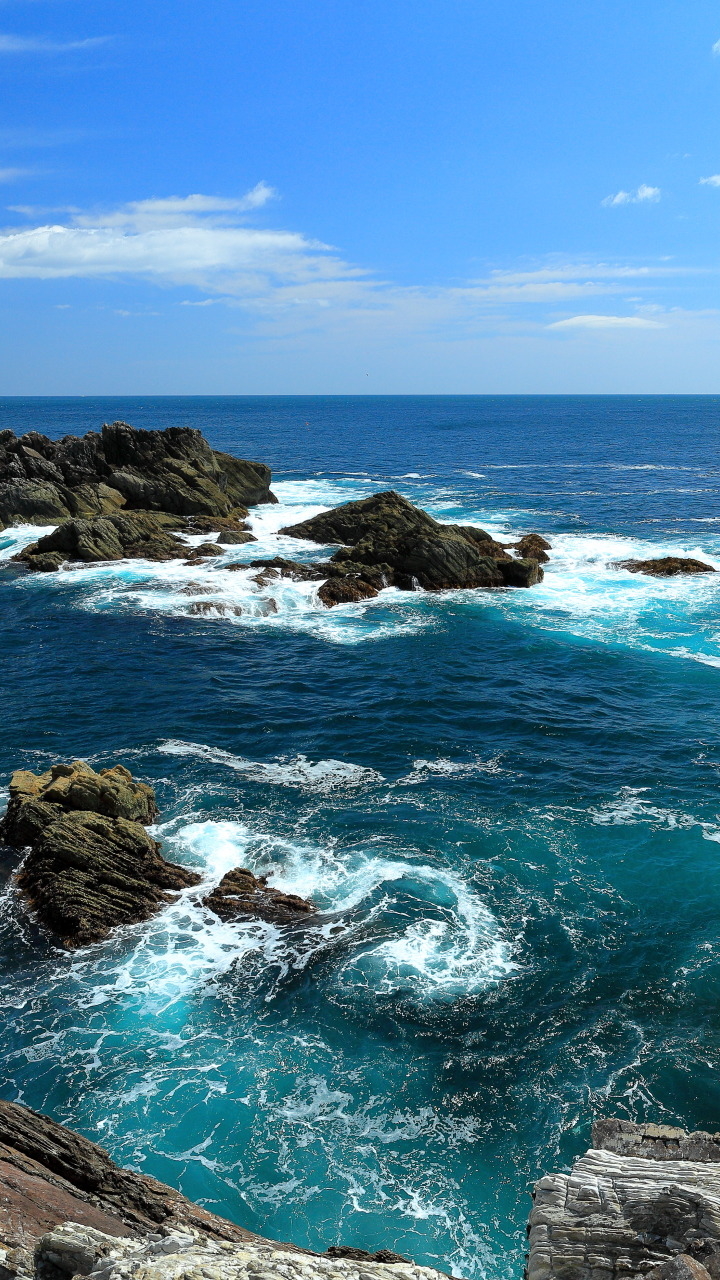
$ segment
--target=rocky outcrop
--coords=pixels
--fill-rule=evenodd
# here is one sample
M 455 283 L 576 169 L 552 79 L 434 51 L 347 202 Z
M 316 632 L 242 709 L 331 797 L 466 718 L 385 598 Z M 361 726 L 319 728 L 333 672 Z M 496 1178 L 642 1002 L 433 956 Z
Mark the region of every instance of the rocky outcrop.
M 684 574 L 712 573 L 716 572 L 713 566 L 692 558 L 667 556 L 659 558 L 644 560 L 631 559 L 615 562 L 613 567 L 622 568 L 634 573 L 641 573 L 657 577 L 669 577 Z
M 652 1275 L 654 1280 L 707 1280 L 700 1267 L 715 1280 L 720 1280 L 720 1134 L 690 1133 L 668 1126 L 634 1124 L 618 1120 L 601 1120 L 593 1127 L 593 1149 L 576 1161 L 570 1174 L 550 1175 L 537 1182 L 529 1225 L 530 1251 L 527 1270 L 527 1280 L 617 1280 Z
M 153 789 L 136 782 L 123 766 L 97 773 L 79 760 L 70 765 L 56 765 L 43 776 L 20 770 L 12 775 L 8 810 L 0 825 L 0 840 L 16 848 L 31 847 L 15 883 L 41 923 L 53 933 L 64 948 L 87 946 L 106 937 L 115 927 L 148 919 L 170 901 L 172 892 L 199 883 L 201 877 L 186 868 L 165 861 L 157 844 L 143 826 L 157 814 Z
M 314 905 L 301 897 L 283 892 L 268 885 L 266 877 L 257 877 L 247 868 L 235 868 L 226 874 L 210 894 L 203 899 L 203 904 L 222 919 L 228 921 L 254 917 L 273 923 L 283 924 L 296 922 L 315 911 Z
M 53 523 L 75 517 L 84 518 L 115 513 L 120 509 L 164 512 L 185 516 L 232 516 L 252 505 L 276 501 L 269 488 L 271 473 L 266 466 L 212 450 L 198 430 L 176 426 L 162 431 L 139 430 L 119 421 L 82 437 L 67 436 L 56 442 L 34 431 L 17 438 L 12 431 L 0 431 L 0 524 Z
M 342 544 L 329 563 L 342 573 L 379 590 L 378 582 L 408 590 L 419 587 L 429 590 L 504 586 L 508 585 L 529 586 L 542 579 L 542 570 L 535 560 L 535 568 L 518 572 L 505 566 L 516 565 L 503 546 L 484 531 L 470 526 L 442 525 L 397 493 L 389 491 L 323 513 L 299 524 L 281 529 L 281 534 L 316 542 Z
M 14 558 L 35 572 L 55 571 L 66 561 L 90 563 L 122 560 L 128 558 L 141 558 L 156 561 L 167 561 L 187 556 L 189 552 L 188 545 L 163 528 L 153 516 L 142 514 L 121 514 L 96 517 L 92 519 L 71 519 L 65 521 L 49 534 L 26 547 Z M 216 545 L 212 554 L 219 554 L 220 550 Z

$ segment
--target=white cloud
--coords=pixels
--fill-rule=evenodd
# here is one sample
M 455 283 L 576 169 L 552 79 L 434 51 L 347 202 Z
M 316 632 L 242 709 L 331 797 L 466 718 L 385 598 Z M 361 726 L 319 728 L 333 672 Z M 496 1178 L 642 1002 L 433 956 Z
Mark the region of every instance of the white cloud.
M 23 37 L 7 34 L 0 34 L 0 53 L 58 53 L 79 50 L 99 45 L 107 42 L 111 37 L 97 37 L 74 41 L 59 42 L 33 37 Z
M 622 190 L 613 195 L 606 196 L 601 203 L 606 207 L 611 207 L 628 204 L 633 204 L 649 202 L 658 202 L 661 198 L 661 188 L 642 184 L 633 192 Z
M 716 174 L 704 177 L 699 180 L 701 185 L 706 185 L 714 187 L 720 187 L 720 174 Z
M 712 53 L 716 56 L 720 56 L 720 39 L 713 44 L 712 49 Z
M 0 168 L 0 183 L 10 183 L 33 174 L 34 170 L 19 168 Z
M 604 329 L 659 329 L 666 327 L 660 323 L 643 317 L 634 316 L 630 317 L 596 314 L 586 314 L 572 317 L 552 323 L 546 328 L 556 330 L 579 329 L 593 330 Z

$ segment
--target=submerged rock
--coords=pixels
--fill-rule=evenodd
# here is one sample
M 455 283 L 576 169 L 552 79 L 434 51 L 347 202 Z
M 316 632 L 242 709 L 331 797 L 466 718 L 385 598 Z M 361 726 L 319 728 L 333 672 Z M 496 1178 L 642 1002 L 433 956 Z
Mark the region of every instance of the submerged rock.
M 256 917 L 272 923 L 291 923 L 315 911 L 314 905 L 301 897 L 283 892 L 268 885 L 266 877 L 256 877 L 248 868 L 235 868 L 226 874 L 209 895 L 203 899 L 203 904 L 225 921 Z
M 720 1134 L 691 1133 L 669 1126 L 633 1124 L 622 1120 L 600 1120 L 593 1126 L 593 1148 L 575 1162 L 571 1173 L 546 1176 L 536 1184 L 529 1226 L 530 1251 L 526 1280 L 618 1280 L 622 1277 L 651 1277 L 655 1280 L 706 1280 L 703 1268 L 716 1280 L 720 1275 Z
M 74 517 L 87 518 L 124 509 L 157 511 L 186 516 L 229 517 L 252 505 L 277 501 L 269 489 L 271 474 L 268 467 L 210 449 L 199 430 L 175 426 L 162 431 L 139 430 L 119 421 L 82 437 L 67 436 L 56 442 L 34 431 L 17 438 L 12 431 L 0 431 L 0 524 L 52 523 Z
M 56 765 L 43 776 L 17 770 L 11 778 L 9 806 L 0 826 L 0 839 L 11 846 L 31 849 L 18 874 L 16 883 L 41 923 L 55 935 L 63 947 L 72 948 L 89 945 L 106 937 L 113 928 L 149 918 L 170 900 L 169 893 L 200 882 L 200 875 L 165 860 L 142 824 L 151 822 L 157 813 L 153 789 L 135 781 L 123 765 L 97 773 L 80 760 L 68 765 Z
M 667 556 L 659 558 L 644 560 L 630 559 L 616 562 L 612 567 L 625 569 L 634 573 L 641 573 L 657 577 L 668 577 L 683 574 L 716 573 L 715 568 L 707 563 L 691 558 Z
M 430 590 L 518 585 L 529 586 L 543 578 L 539 567 L 535 576 L 526 573 L 504 576 L 502 566 L 512 561 L 505 548 L 484 531 L 470 526 L 441 524 L 394 491 L 387 491 L 356 502 L 351 502 L 301 523 L 279 530 L 285 535 L 317 542 L 343 544 L 329 564 L 364 576 L 368 568 L 381 575 L 385 584 L 409 590 L 417 586 Z

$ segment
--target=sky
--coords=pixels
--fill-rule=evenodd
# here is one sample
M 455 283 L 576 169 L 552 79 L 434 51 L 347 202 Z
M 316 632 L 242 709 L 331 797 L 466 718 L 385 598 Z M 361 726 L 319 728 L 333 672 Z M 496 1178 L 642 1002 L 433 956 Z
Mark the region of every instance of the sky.
M 191 394 L 720 393 L 720 3 L 704 0 L 288 0 L 0 0 L 0 395 Z

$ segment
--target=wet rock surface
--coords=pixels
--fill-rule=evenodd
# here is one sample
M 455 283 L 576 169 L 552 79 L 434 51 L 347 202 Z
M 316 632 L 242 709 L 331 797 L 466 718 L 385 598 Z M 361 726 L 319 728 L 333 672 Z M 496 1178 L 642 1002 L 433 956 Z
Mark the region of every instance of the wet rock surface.
M 701 1267 L 715 1280 L 720 1276 L 720 1134 L 690 1133 L 666 1126 L 634 1124 L 618 1120 L 600 1120 L 593 1128 L 593 1148 L 575 1162 L 571 1173 L 546 1176 L 537 1183 L 529 1226 L 530 1251 L 527 1270 L 527 1280 L 611 1280 L 633 1276 L 653 1276 L 654 1280 L 706 1280 Z
M 162 561 L 178 559 L 188 554 L 188 546 L 161 525 L 154 516 L 142 513 L 134 515 L 125 514 L 101 516 L 93 519 L 71 519 L 65 521 L 49 534 L 23 549 L 15 558 L 34 572 L 56 571 L 65 562 L 95 563 L 134 558 Z M 212 554 L 218 554 L 221 550 L 216 546 Z
M 285 893 L 268 885 L 265 877 L 256 877 L 248 868 L 235 868 L 226 874 L 210 894 L 203 899 L 203 904 L 225 921 L 254 917 L 273 923 L 293 923 L 315 912 L 315 908 L 312 903 L 298 896 Z
M 19 770 L 11 777 L 9 806 L 0 826 L 0 841 L 17 848 L 31 848 L 16 877 L 16 885 L 40 922 L 53 933 L 64 948 L 87 946 L 106 937 L 114 928 L 149 918 L 171 900 L 170 893 L 200 882 L 196 873 L 166 861 L 143 824 L 151 821 L 157 812 L 153 789 L 135 781 L 123 766 L 97 773 L 80 760 L 68 765 L 57 765 L 42 776 Z
M 484 531 L 470 526 L 442 525 L 394 491 L 387 491 L 357 502 L 351 502 L 280 531 L 284 535 L 321 543 L 340 543 L 342 547 L 331 557 L 330 566 L 378 591 L 382 585 L 393 585 L 401 589 L 412 589 L 418 586 L 428 590 L 516 585 L 528 586 L 542 579 L 542 571 L 537 564 L 534 573 L 503 571 L 503 565 L 515 563 L 505 549 Z
M 658 577 L 669 577 L 683 574 L 716 573 L 714 567 L 704 562 L 691 558 L 667 556 L 659 558 L 644 560 L 631 559 L 615 562 L 613 567 L 622 568 L 634 573 L 640 573 Z
M 271 472 L 264 464 L 247 461 L 211 449 L 198 430 L 176 426 L 162 431 L 137 430 L 125 423 L 117 422 L 82 437 L 67 436 L 56 442 L 34 431 L 18 437 L 11 431 L 0 431 L 0 525 L 26 523 L 49 524 L 75 517 L 86 518 L 127 510 L 159 511 L 184 516 L 230 516 L 249 506 L 276 501 L 269 488 Z

